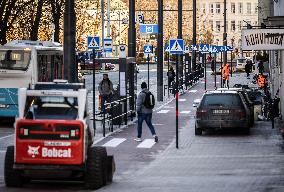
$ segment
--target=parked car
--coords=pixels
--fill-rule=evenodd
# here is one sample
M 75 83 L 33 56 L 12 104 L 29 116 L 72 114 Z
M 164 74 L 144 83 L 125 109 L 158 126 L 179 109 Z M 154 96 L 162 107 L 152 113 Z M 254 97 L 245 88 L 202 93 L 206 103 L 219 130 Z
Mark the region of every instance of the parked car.
M 106 63 L 105 66 L 105 70 L 114 70 L 116 66 L 115 64 L 110 63 Z
M 82 70 L 93 70 L 93 61 L 91 60 L 85 60 L 84 62 L 80 62 L 81 71 Z M 99 63 L 95 63 L 95 69 L 97 70 L 101 70 L 102 68 L 101 64 Z
M 198 107 L 196 111 L 195 135 L 202 135 L 202 132 L 209 129 L 231 128 L 244 130 L 249 133 L 250 126 L 250 115 L 249 117 L 250 112 L 241 93 L 234 91 L 221 91 L 215 90 L 217 91 L 212 91 L 204 94 Z
M 250 113 L 249 114 L 250 124 L 251 128 L 254 124 L 254 104 L 250 99 L 247 92 L 247 89 L 241 88 L 219 88 L 216 90 L 225 91 L 236 91 L 242 94 L 243 97 L 246 105 L 248 108 Z

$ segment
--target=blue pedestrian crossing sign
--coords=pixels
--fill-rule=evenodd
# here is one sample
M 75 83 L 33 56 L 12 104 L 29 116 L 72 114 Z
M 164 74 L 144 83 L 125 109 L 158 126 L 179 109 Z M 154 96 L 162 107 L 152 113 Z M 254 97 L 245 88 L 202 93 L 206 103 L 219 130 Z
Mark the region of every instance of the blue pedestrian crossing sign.
M 199 45 L 195 44 L 197 45 L 192 44 L 194 45 L 191 45 L 191 49 L 194 51 L 198 51 L 199 49 Z
M 169 46 L 169 45 L 170 44 L 166 43 L 164 48 L 165 50 L 163 51 L 168 52 L 170 51 Z
M 100 47 L 100 37 L 96 36 L 88 36 L 87 40 L 89 41 L 87 41 L 88 49 L 99 49 Z
M 208 53 L 210 48 L 209 44 L 201 44 L 199 48 L 200 52 L 204 53 Z
M 148 55 L 149 57 L 151 53 L 152 55 L 153 51 L 153 46 L 151 45 L 145 45 L 144 48 L 144 56 L 148 57 Z
M 169 45 L 170 49 L 170 53 L 173 54 L 184 54 L 184 40 L 182 39 L 171 39 Z

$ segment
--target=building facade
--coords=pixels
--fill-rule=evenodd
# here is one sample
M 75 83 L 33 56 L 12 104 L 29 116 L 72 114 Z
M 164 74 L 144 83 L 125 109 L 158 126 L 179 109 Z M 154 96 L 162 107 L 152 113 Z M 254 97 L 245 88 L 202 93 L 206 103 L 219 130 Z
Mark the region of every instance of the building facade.
M 240 48 L 241 42 L 241 32 L 242 28 L 249 24 L 253 26 L 258 26 L 258 0 L 227 0 L 226 7 L 227 5 L 227 23 L 226 21 L 227 29 L 227 44 L 236 47 Z M 213 44 L 219 45 L 223 45 L 224 21 L 224 0 L 198 0 L 198 9 L 199 29 L 208 28 L 208 27 L 212 29 L 214 39 L 213 40 Z

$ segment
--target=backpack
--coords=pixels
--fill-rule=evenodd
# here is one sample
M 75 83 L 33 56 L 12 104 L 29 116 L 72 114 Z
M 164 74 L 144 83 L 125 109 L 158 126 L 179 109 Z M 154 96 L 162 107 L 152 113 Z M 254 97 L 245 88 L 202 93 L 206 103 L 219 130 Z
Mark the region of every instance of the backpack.
M 145 92 L 145 99 L 143 105 L 148 109 L 153 109 L 155 105 L 155 98 L 154 96 L 150 91 L 148 92 L 143 91 L 144 94 Z

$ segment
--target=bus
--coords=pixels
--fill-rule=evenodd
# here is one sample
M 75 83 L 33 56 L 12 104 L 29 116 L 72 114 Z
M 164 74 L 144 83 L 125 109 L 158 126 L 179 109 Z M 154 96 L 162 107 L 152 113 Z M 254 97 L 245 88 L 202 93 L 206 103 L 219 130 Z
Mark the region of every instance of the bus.
M 50 82 L 56 79 L 64 79 L 63 52 L 63 48 L 59 43 L 46 41 L 38 41 L 18 40 L 14 40 L 0 47 L 0 118 L 14 117 L 18 116 L 18 88 L 26 87 L 31 88 L 38 82 Z

